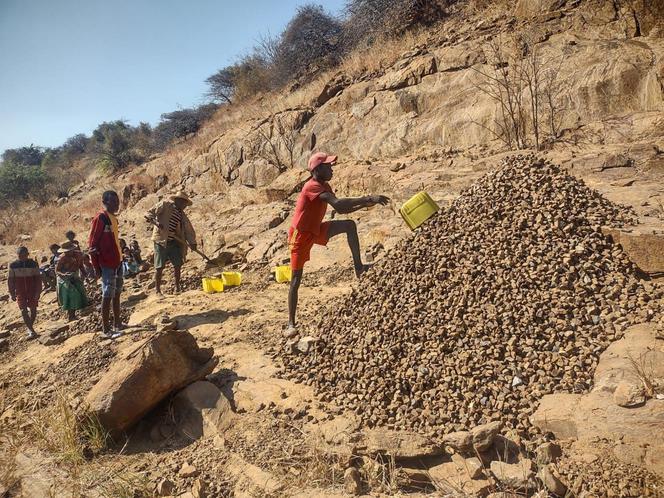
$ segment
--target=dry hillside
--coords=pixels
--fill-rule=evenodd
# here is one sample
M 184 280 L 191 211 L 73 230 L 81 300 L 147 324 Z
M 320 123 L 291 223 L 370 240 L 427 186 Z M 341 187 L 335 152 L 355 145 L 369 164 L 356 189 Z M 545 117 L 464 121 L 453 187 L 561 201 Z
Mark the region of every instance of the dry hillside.
M 641 0 L 521 0 L 513 2 L 457 2 L 439 24 L 352 53 L 336 68 L 297 88 L 222 107 L 202 130 L 144 164 L 112 177 L 93 173 L 62 200 L 28 210 L 24 224 L 14 224 L 4 239 L 27 243 L 37 256 L 72 227 L 83 240 L 103 189 L 114 188 L 122 195 L 121 233 L 152 252 L 144 211 L 176 190 L 185 190 L 195 202 L 189 212 L 204 252 L 243 272 L 244 284 L 221 294 L 203 294 L 199 278 L 212 271 L 194 254 L 185 268 L 186 292 L 157 300 L 147 274 L 126 282 L 124 313 L 133 330 L 111 345 L 97 340 L 97 310 L 67 325 L 51 292 L 41 296 L 38 328 L 48 344 L 25 342 L 17 306 L 0 294 L 0 496 L 343 496 L 347 494 L 438 496 L 664 496 L 664 442 L 652 436 L 664 430 L 664 80 L 664 3 Z M 286 236 L 297 193 L 307 175 L 304 165 L 312 150 L 326 150 L 341 157 L 332 184 L 338 195 L 387 194 L 394 203 L 355 213 L 362 246 L 378 263 L 358 284 L 352 276 L 350 255 L 342 239 L 314 249 L 301 292 L 301 336 L 292 341 L 282 337 L 288 288 L 269 279 L 271 267 L 288 259 Z M 165 397 L 110 439 L 87 409 L 141 361 L 162 367 L 156 380 L 131 393 L 125 416 L 161 391 Z M 413 235 L 396 212 L 402 202 L 424 189 L 441 205 L 441 214 Z M 4 286 L 14 246 L 0 246 L 0 284 Z M 192 386 L 166 382 L 186 363 Z

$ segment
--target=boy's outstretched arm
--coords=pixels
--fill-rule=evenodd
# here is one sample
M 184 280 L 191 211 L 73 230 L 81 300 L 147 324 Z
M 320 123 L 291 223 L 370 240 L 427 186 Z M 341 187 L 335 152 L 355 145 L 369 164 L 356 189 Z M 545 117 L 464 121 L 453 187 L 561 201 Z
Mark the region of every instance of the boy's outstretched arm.
M 353 198 L 338 198 L 331 192 L 322 192 L 319 197 L 331 206 L 334 210 L 340 214 L 348 214 L 356 211 L 360 209 L 370 207 L 379 204 L 384 206 L 388 204 L 390 200 L 389 198 L 383 195 L 376 195 Z

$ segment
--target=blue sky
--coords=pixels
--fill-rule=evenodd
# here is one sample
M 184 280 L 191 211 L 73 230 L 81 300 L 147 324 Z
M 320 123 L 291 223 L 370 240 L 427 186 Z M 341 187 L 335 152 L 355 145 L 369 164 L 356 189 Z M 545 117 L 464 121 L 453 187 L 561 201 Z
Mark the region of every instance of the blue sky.
M 0 0 L 0 151 L 25 145 L 56 146 L 77 133 L 89 133 L 101 122 L 124 118 L 134 125 L 143 120 L 155 124 L 162 113 L 202 103 L 206 89 L 205 78 L 249 50 L 261 34 L 279 34 L 301 4 L 312 3 L 304 0 L 40 0 Z M 329 12 L 339 15 L 345 0 L 317 0 Z

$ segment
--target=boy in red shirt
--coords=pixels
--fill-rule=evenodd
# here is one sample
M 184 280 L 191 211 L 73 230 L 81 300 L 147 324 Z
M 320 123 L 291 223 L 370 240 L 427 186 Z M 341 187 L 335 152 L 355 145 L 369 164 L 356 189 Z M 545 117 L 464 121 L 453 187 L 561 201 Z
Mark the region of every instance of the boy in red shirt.
M 114 339 L 122 335 L 121 331 L 124 327 L 121 322 L 120 305 L 120 297 L 123 286 L 122 267 L 122 254 L 119 240 L 118 223 L 116 215 L 119 210 L 120 202 L 117 193 L 113 191 L 105 191 L 102 196 L 102 202 L 104 209 L 98 213 L 92 221 L 88 243 L 91 262 L 97 278 L 102 277 L 102 304 L 101 308 L 102 320 L 102 329 L 101 334 L 103 338 Z M 111 307 L 113 311 L 114 329 L 111 332 L 110 317 Z
M 28 331 L 27 339 L 30 340 L 38 337 L 34 329 L 34 323 L 36 318 L 38 302 L 42 289 L 42 281 L 38 264 L 35 260 L 29 258 L 29 252 L 26 247 L 22 246 L 17 249 L 18 259 L 9 265 L 8 286 L 12 300 L 16 301 L 22 314 L 23 319 Z
M 296 333 L 296 312 L 299 288 L 302 278 L 304 265 L 310 258 L 310 251 L 314 244 L 325 246 L 330 238 L 345 233 L 353 258 L 355 272 L 358 277 L 367 269 L 361 260 L 360 250 L 356 224 L 353 220 L 337 220 L 322 222 L 329 203 L 338 214 L 348 214 L 377 204 L 386 205 L 389 201 L 388 197 L 381 195 L 338 199 L 329 184 L 333 174 L 332 168 L 338 157 L 319 152 L 310 157 L 308 165 L 312 178 L 306 182 L 298 198 L 288 237 L 291 256 L 290 262 L 292 273 L 292 278 L 289 293 L 289 322 L 286 335 L 291 336 Z

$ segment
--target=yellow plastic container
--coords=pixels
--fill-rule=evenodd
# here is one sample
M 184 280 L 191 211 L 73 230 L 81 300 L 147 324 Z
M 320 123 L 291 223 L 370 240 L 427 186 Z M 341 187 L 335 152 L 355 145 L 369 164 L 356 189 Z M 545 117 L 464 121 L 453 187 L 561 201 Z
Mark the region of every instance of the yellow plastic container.
M 223 279 L 219 278 L 202 278 L 202 284 L 204 292 L 208 293 L 212 293 L 223 292 L 224 288 L 224 284 Z
M 274 268 L 275 276 L 275 280 L 279 283 L 290 282 L 292 278 L 292 272 L 290 266 L 278 266 Z
M 228 287 L 233 286 L 239 286 L 241 283 L 241 272 L 223 272 L 222 275 L 223 285 Z
M 403 204 L 399 211 L 404 220 L 409 227 L 414 230 L 436 213 L 439 211 L 439 207 L 431 197 L 425 192 L 421 192 L 414 195 L 413 197 Z

